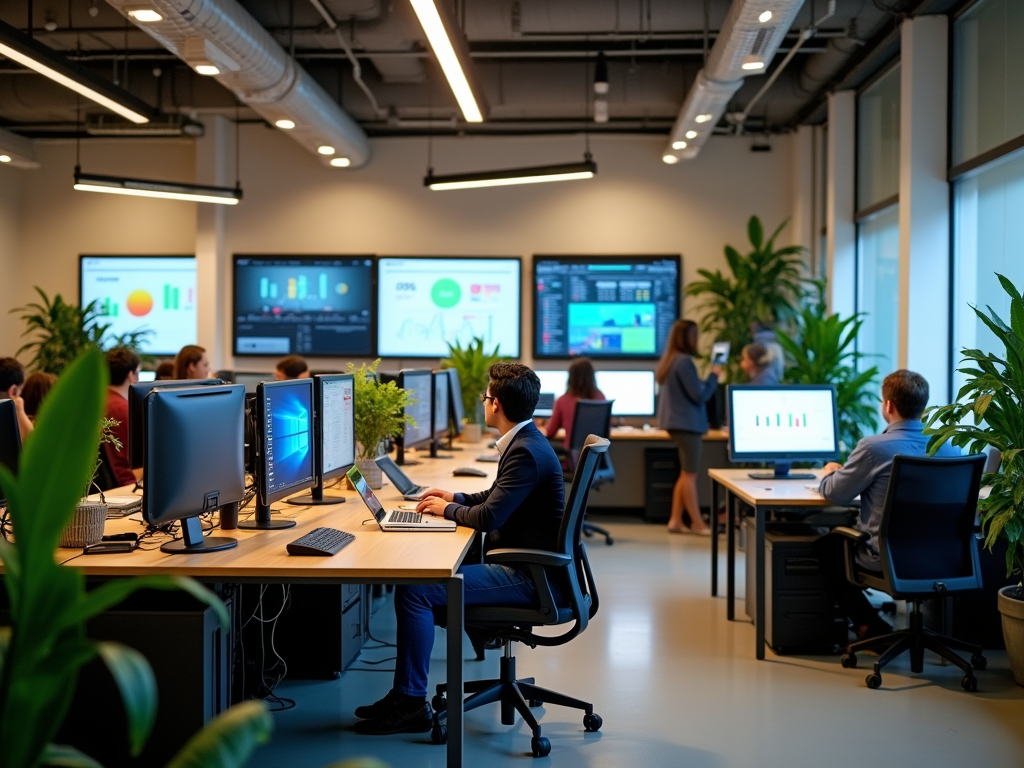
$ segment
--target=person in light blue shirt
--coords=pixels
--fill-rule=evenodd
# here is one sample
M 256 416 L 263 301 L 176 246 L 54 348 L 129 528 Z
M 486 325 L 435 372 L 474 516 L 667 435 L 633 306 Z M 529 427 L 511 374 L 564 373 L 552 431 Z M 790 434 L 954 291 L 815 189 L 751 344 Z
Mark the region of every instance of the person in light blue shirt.
M 860 568 L 881 572 L 878 544 L 878 533 L 894 455 L 925 456 L 929 438 L 923 434 L 922 415 L 929 398 L 928 382 L 919 374 L 904 369 L 888 374 L 882 385 L 882 415 L 888 426 L 883 432 L 860 440 L 844 465 L 833 462 L 825 465 L 818 492 L 829 502 L 839 506 L 850 506 L 860 495 L 860 512 L 857 528 L 870 534 L 869 540 L 858 547 L 856 558 Z M 846 581 L 843 544 L 837 536 L 825 536 L 819 543 L 819 555 L 837 600 L 850 618 L 859 638 L 891 631 L 891 627 L 878 616 L 861 589 Z M 936 452 L 937 457 L 953 457 L 961 455 L 959 449 L 947 444 Z

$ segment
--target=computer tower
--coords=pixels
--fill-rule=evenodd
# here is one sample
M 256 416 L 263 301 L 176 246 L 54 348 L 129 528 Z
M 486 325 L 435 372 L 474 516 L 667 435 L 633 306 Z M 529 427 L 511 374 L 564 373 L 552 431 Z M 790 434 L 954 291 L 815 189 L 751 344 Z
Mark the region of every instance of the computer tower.
M 644 448 L 644 502 L 644 520 L 653 523 L 666 523 L 670 518 L 673 488 L 679 476 L 679 464 L 678 453 L 675 447 L 669 448 Z
M 275 635 L 275 647 L 288 665 L 288 679 L 331 679 L 336 677 L 355 660 L 368 636 L 369 589 L 367 585 L 351 584 L 329 585 L 293 585 L 291 589 L 291 603 L 281 616 Z

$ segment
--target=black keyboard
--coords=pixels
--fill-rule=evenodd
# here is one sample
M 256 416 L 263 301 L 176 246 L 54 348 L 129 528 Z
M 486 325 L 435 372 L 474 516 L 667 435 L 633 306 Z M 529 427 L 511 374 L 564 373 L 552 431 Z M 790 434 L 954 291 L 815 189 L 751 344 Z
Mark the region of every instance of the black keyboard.
M 355 538 L 354 534 L 327 527 L 320 527 L 287 544 L 287 550 L 290 555 L 311 556 L 330 556 L 338 552 Z
M 404 524 L 411 523 L 418 523 L 422 522 L 422 513 L 403 511 L 393 511 L 388 522 L 393 523 L 400 523 Z

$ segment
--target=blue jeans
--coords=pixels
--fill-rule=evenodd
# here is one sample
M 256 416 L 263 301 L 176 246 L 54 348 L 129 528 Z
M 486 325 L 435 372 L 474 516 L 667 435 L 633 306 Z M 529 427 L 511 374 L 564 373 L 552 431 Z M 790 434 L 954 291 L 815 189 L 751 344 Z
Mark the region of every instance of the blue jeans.
M 396 693 L 422 698 L 426 696 L 429 662 L 434 640 L 434 608 L 443 607 L 447 604 L 446 586 L 442 584 L 398 585 L 395 592 L 395 607 L 397 619 L 397 642 L 396 665 L 393 689 Z M 527 606 L 535 604 L 537 598 L 535 586 L 523 573 L 502 565 L 476 564 L 461 567 L 458 572 L 464 577 L 464 605 Z

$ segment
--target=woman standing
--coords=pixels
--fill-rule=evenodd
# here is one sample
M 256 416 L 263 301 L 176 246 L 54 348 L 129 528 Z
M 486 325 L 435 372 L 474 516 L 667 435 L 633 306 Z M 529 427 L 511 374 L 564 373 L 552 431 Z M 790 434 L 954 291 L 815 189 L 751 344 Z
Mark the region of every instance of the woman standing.
M 560 428 L 565 429 L 564 447 L 569 450 L 577 402 L 579 400 L 606 400 L 605 395 L 596 387 L 594 367 L 587 357 L 580 357 L 572 362 L 568 370 L 567 391 L 555 401 L 552 411 L 552 415 L 546 426 L 546 436 L 553 439 Z
M 656 371 L 656 379 L 660 386 L 658 406 L 658 426 L 668 431 L 678 449 L 681 471 L 673 490 L 671 514 L 667 529 L 672 533 L 695 533 L 701 535 L 710 535 L 711 530 L 701 517 L 697 493 L 697 478 L 701 462 L 702 438 L 709 428 L 705 403 L 714 396 L 721 371 L 721 366 L 713 365 L 708 379 L 700 379 L 694 359 L 697 353 L 698 325 L 690 320 L 676 320 L 671 329 L 669 339 Z M 689 528 L 683 524 L 683 511 L 688 512 L 691 522 Z

